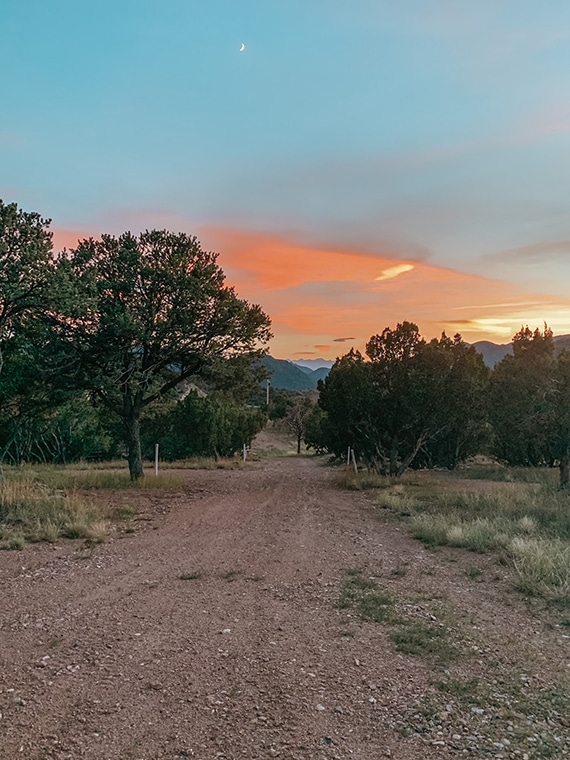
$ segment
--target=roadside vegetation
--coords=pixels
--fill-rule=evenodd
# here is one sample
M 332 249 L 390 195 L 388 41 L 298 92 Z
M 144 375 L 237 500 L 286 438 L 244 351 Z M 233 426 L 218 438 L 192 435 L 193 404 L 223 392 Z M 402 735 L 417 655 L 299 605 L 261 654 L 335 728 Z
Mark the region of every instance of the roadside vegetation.
M 90 543 L 100 543 L 107 539 L 114 523 L 120 523 L 127 534 L 133 532 L 133 521 L 136 514 L 135 508 L 101 506 L 85 492 L 131 490 L 133 494 L 151 491 L 175 491 L 184 487 L 183 470 L 204 469 L 224 469 L 240 467 L 242 463 L 236 459 L 194 458 L 183 462 L 174 463 L 175 473 L 154 475 L 133 481 L 124 467 L 124 462 L 92 463 L 78 463 L 71 465 L 4 466 L 0 472 L 0 549 L 22 549 L 25 543 L 42 542 L 56 543 L 61 538 L 84 539 Z
M 101 511 L 79 494 L 75 492 L 54 491 L 45 484 L 28 475 L 16 478 L 4 477 L 0 482 L 0 549 L 21 549 L 26 542 L 55 542 L 60 538 L 83 538 L 95 543 L 104 541 L 109 531 L 110 525 L 109 519 Z

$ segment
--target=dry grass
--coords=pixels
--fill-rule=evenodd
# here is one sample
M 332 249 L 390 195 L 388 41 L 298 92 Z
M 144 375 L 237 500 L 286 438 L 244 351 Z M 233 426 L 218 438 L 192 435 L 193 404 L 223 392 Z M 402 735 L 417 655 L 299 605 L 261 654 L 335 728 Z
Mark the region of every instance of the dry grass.
M 429 546 L 451 546 L 477 552 L 497 552 L 514 569 L 516 585 L 523 593 L 570 605 L 570 496 L 549 485 L 539 484 L 529 485 L 527 481 L 477 490 L 459 491 L 460 479 L 456 476 L 426 473 L 423 482 L 420 474 L 381 492 L 378 497 L 379 505 L 401 515 L 410 516 L 411 534 Z M 539 470 L 543 475 L 548 470 Z
M 4 479 L 0 483 L 0 549 L 21 549 L 26 541 L 33 542 L 55 542 L 61 537 L 84 538 L 97 543 L 106 539 L 110 525 L 102 517 L 97 509 L 76 493 L 54 492 L 49 489 L 45 485 L 31 479 L 21 478 L 17 480 Z

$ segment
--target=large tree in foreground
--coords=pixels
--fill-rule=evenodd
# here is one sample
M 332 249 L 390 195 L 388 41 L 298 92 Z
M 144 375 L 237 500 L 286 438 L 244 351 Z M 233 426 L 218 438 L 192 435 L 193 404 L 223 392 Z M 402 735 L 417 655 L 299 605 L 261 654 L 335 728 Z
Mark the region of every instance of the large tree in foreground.
M 90 391 L 97 400 L 121 418 L 124 429 L 131 479 L 143 476 L 140 436 L 140 421 L 143 410 L 186 379 L 203 371 L 209 362 L 250 352 L 254 354 L 270 336 L 270 321 L 261 308 L 238 298 L 233 288 L 226 286 L 224 273 L 217 263 L 217 254 L 203 251 L 197 238 L 185 234 L 154 230 L 135 236 L 127 232 L 118 237 L 104 234 L 100 240 L 82 240 L 78 247 L 61 258 L 62 294 L 60 304 L 51 316 L 59 357 L 66 356 L 67 369 L 76 384 Z

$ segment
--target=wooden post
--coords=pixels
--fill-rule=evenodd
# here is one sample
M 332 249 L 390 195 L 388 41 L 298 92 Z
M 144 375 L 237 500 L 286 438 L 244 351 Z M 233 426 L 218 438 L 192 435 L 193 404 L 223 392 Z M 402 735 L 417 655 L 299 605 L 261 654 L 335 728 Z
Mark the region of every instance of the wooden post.
M 159 445 L 157 442 L 155 445 L 155 476 L 158 476 L 158 471 L 159 451 Z
M 352 455 L 352 459 L 355 473 L 358 474 L 357 464 L 355 454 L 354 449 L 351 450 Z
M 346 463 L 348 467 L 350 465 L 351 457 L 351 448 L 352 447 L 348 446 L 347 455 L 347 461 Z
M 243 461 L 246 462 L 247 456 L 247 447 L 245 443 L 243 445 Z

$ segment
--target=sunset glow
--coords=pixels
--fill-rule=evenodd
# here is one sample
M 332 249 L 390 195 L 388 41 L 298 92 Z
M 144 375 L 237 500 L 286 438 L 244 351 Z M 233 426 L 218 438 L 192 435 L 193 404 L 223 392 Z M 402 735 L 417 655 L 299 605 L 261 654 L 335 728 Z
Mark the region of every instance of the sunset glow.
M 412 0 L 406 3 L 306 0 L 160 4 L 139 0 L 135 19 L 130 4 L 101 0 L 94 6 L 77 4 L 72 14 L 63 3 L 28 2 L 8 4 L 2 17 L 6 30 L 0 52 L 3 69 L 3 121 L 0 130 L 0 198 L 53 219 L 55 249 L 74 248 L 80 238 L 157 228 L 196 235 L 206 249 L 218 252 L 221 265 L 238 294 L 263 307 L 273 320 L 272 354 L 280 358 L 335 356 L 365 344 L 371 335 L 404 319 L 416 322 L 425 337 L 460 332 L 466 340 L 508 341 L 521 326 L 542 327 L 546 321 L 556 334 L 570 334 L 570 105 L 570 3 L 522 3 L 518 0 L 452 3 L 441 0 Z

